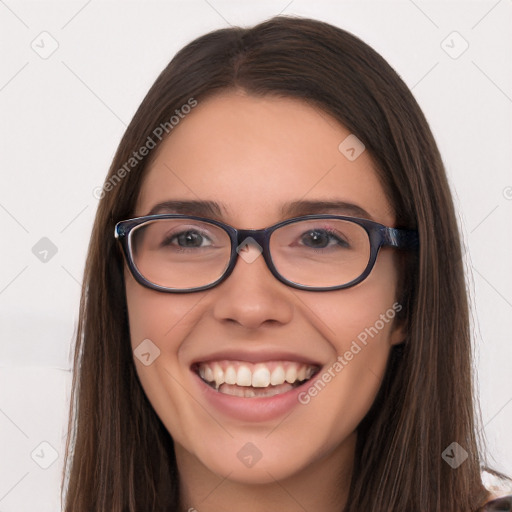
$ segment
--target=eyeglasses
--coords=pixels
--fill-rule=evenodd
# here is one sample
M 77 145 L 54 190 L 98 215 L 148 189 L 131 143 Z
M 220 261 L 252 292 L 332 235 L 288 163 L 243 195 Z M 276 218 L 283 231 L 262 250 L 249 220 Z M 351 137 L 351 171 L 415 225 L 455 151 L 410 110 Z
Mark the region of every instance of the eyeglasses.
M 403 249 L 412 249 L 418 246 L 418 235 L 416 231 L 393 228 L 365 219 L 324 214 L 310 215 L 289 219 L 261 230 L 240 230 L 218 221 L 200 217 L 177 214 L 158 214 L 118 222 L 115 227 L 115 237 L 120 242 L 130 270 L 135 279 L 143 286 L 163 292 L 184 293 L 209 289 L 221 283 L 232 273 L 239 255 L 248 262 L 261 253 L 271 273 L 281 282 L 294 288 L 312 291 L 325 291 L 349 288 L 363 281 L 371 272 L 381 247 L 388 246 Z M 248 249 L 251 245 L 254 249 L 250 258 Z

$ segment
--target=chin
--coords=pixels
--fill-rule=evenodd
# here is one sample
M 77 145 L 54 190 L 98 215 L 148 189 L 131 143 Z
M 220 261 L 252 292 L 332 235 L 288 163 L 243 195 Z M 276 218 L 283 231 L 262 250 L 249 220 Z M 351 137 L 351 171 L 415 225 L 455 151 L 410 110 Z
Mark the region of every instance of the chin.
M 300 446 L 294 443 L 283 446 L 281 439 L 271 440 L 264 437 L 269 434 L 267 432 L 258 439 L 253 435 L 251 442 L 248 437 L 243 439 L 239 437 L 226 439 L 222 443 L 208 436 L 208 445 L 198 445 L 198 449 L 194 451 L 196 461 L 208 471 L 222 478 L 226 478 L 231 481 L 243 484 L 262 485 L 288 479 L 303 470 L 316 459 L 319 455 L 303 453 L 304 443 Z

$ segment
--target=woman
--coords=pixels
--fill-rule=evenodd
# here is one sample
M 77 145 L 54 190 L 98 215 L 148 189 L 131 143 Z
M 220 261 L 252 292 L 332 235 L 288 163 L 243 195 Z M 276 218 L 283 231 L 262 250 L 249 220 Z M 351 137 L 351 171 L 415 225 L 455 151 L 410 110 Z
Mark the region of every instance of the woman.
M 495 502 L 482 484 L 472 396 L 470 338 L 459 234 L 442 161 L 424 116 L 404 83 L 379 55 L 351 34 L 319 21 L 278 16 L 250 29 L 233 28 L 210 33 L 185 46 L 163 71 L 140 106 L 120 144 L 102 192 L 88 255 L 77 340 L 66 505 L 67 511 L 239 510 L 405 511 L 452 512 L 512 509 L 509 497 Z

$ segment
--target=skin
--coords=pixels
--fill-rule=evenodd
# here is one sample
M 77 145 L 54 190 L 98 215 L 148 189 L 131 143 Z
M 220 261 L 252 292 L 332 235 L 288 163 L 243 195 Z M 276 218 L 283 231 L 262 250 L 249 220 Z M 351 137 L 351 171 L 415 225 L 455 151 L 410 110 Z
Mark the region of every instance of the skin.
M 290 288 L 273 277 L 261 256 L 249 264 L 240 258 L 230 278 L 208 291 L 184 294 L 167 294 L 141 287 L 125 268 L 126 288 L 132 348 L 148 337 L 160 349 L 160 355 L 149 367 L 134 358 L 140 380 L 151 403 L 175 441 L 184 510 L 194 507 L 200 512 L 238 510 L 254 511 L 339 510 L 346 498 L 354 457 L 357 425 L 369 410 L 381 383 L 391 346 L 404 340 L 404 332 L 391 321 L 306 405 L 297 405 L 288 416 L 265 422 L 243 422 L 221 414 L 198 392 L 190 362 L 216 349 L 274 350 L 284 349 L 318 361 L 327 368 L 348 350 L 359 334 L 378 320 L 396 302 L 397 267 L 395 250 L 387 248 L 382 250 L 368 279 L 350 289 L 325 292 L 312 292 Z M 369 154 L 365 151 L 352 163 L 337 148 L 350 132 L 323 112 L 297 99 L 251 96 L 239 91 L 220 94 L 200 103 L 172 132 L 154 155 L 141 189 L 133 217 L 147 214 L 156 203 L 168 200 L 212 200 L 224 205 L 221 220 L 237 228 L 264 228 L 285 219 L 280 210 L 285 202 L 300 200 L 344 200 L 364 208 L 373 220 L 394 227 L 394 216 Z M 253 443 L 263 455 L 258 463 L 248 469 L 236 455 L 247 442 Z

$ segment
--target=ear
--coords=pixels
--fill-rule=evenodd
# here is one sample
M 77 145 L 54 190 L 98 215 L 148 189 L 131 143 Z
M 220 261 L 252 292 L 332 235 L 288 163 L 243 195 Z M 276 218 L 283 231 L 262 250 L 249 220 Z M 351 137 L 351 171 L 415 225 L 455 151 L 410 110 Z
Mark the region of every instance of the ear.
M 390 345 L 397 345 L 402 343 L 405 341 L 407 333 L 407 328 L 405 319 L 394 320 L 392 327 L 389 337 L 389 341 Z

